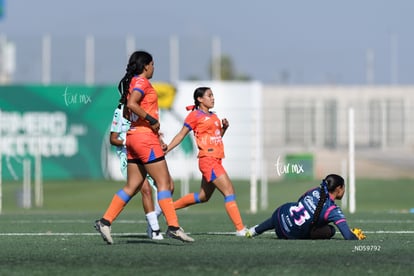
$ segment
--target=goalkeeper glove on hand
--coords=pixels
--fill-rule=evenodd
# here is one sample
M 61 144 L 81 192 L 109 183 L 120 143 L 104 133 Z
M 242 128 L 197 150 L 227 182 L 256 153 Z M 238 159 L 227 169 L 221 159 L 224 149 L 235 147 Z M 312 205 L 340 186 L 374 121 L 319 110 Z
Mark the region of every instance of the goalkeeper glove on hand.
M 366 236 L 362 230 L 363 229 L 357 228 L 352 228 L 351 231 L 358 239 L 358 240 L 362 240 L 366 239 Z

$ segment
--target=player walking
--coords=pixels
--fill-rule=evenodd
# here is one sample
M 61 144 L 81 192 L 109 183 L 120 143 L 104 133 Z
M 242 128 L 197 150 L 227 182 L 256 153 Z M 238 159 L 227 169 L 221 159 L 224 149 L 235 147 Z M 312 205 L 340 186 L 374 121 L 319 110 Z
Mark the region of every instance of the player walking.
M 110 143 L 116 147 L 116 151 L 120 161 L 120 168 L 123 176 L 127 180 L 127 161 L 126 138 L 126 134 L 130 127 L 131 123 L 124 116 L 128 116 L 125 112 L 124 105 L 126 101 L 125 97 L 121 97 L 118 107 L 115 109 L 110 131 Z M 156 204 L 154 208 L 154 202 L 151 188 L 153 188 L 156 193 L 157 191 L 156 186 L 152 183 L 152 179 L 148 179 L 148 176 L 144 181 L 141 190 L 143 208 L 147 222 L 147 234 L 150 239 L 159 240 L 163 240 L 158 221 L 158 217 L 162 212 L 158 204 Z
M 179 225 L 172 198 L 172 180 L 169 173 L 163 150 L 159 138 L 159 134 L 160 124 L 158 120 L 158 97 L 156 92 L 149 81 L 152 77 L 154 72 L 154 62 L 152 57 L 149 53 L 142 51 L 136 51 L 130 56 L 125 75 L 120 82 L 118 88 L 120 92 L 127 100 L 128 116 L 131 126 L 127 133 L 126 145 L 128 158 L 127 173 L 127 182 L 125 186 L 115 194 L 109 206 L 101 219 L 96 221 L 95 225 L 96 229 L 100 232 L 102 237 L 108 244 L 112 244 L 113 240 L 111 236 L 111 224 L 122 211 L 132 197 L 141 189 L 148 173 L 157 184 L 158 191 L 157 194 L 158 202 L 166 219 L 168 227 L 166 236 L 186 242 L 192 242 L 195 240 L 187 235 Z

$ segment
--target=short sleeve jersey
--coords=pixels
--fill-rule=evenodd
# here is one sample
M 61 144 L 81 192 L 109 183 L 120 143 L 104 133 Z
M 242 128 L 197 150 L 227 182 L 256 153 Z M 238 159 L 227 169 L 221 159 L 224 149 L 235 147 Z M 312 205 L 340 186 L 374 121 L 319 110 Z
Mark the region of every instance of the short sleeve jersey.
M 224 158 L 224 147 L 221 134 L 222 129 L 220 120 L 215 113 L 211 112 L 206 113 L 200 110 L 196 109 L 189 113 L 185 119 L 184 124 L 188 129 L 193 131 L 199 151 L 198 158 L 205 157 L 207 156 L 221 159 Z
M 158 109 L 158 97 L 156 91 L 151 84 L 147 78 L 137 76 L 132 78 L 129 89 L 128 100 L 132 93 L 141 93 L 142 95 L 139 103 L 140 107 L 146 111 L 151 116 L 158 120 L 159 116 Z M 138 132 L 152 132 L 149 122 L 148 122 L 131 111 L 130 117 L 131 121 L 131 128 Z
M 280 224 L 285 235 L 291 238 L 308 238 L 310 229 L 314 218 L 314 214 L 320 197 L 320 187 L 313 188 L 300 197 L 297 203 L 288 203 L 281 206 L 279 211 L 278 218 Z M 333 199 L 328 196 L 324 204 L 320 215 L 317 221 L 317 225 L 325 225 L 331 222 L 338 224 L 342 222 L 347 222 L 340 208 L 335 204 Z
M 123 140 L 127 139 L 126 138 L 126 133 L 129 129 L 131 124 L 127 119 L 123 117 L 123 111 L 124 107 L 125 106 L 121 105 L 119 107 L 115 109 L 114 113 L 110 130 L 110 132 L 118 133 L 118 139 Z

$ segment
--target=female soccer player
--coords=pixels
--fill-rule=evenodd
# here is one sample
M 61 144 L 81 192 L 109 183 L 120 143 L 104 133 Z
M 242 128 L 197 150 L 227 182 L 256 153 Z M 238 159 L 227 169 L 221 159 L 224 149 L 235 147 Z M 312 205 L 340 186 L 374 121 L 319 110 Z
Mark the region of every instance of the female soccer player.
M 191 193 L 186 195 L 174 202 L 175 209 L 180 209 L 195 204 L 207 202 L 210 198 L 216 188 L 223 194 L 225 203 L 225 208 L 236 229 L 236 236 L 245 236 L 247 229 L 244 225 L 236 202 L 235 191 L 233 185 L 222 164 L 222 160 L 224 157 L 224 148 L 222 138 L 229 126 L 227 119 L 220 121 L 216 114 L 209 110 L 214 107 L 214 98 L 212 90 L 208 87 L 200 87 L 195 90 L 193 97 L 195 105 L 186 108 L 192 110 L 186 118 L 183 126 L 179 133 L 174 137 L 168 146 L 166 152 L 169 152 L 177 146 L 191 130 L 193 130 L 199 150 L 198 156 L 199 160 L 199 168 L 202 174 L 201 188 L 199 193 Z
M 118 87 L 119 91 L 127 99 L 128 119 L 131 123 L 130 128 L 127 133 L 126 145 L 128 158 L 127 173 L 127 182 L 125 186 L 115 194 L 109 206 L 101 219 L 96 221 L 95 227 L 102 237 L 108 244 L 112 244 L 113 240 L 111 236 L 111 225 L 129 201 L 141 188 L 148 173 L 157 184 L 158 191 L 157 194 L 158 202 L 165 216 L 168 227 L 166 234 L 169 237 L 180 240 L 184 242 L 192 242 L 195 240 L 187 235 L 179 225 L 172 198 L 172 180 L 170 176 L 162 147 L 159 138 L 159 134 L 160 124 L 158 120 L 158 97 L 156 92 L 149 81 L 152 78 L 154 70 L 154 62 L 152 56 L 148 53 L 144 51 L 136 51 L 130 56 L 125 75 L 121 80 Z
M 130 127 L 130 121 L 125 118 L 124 113 L 124 106 L 126 103 L 126 98 L 121 96 L 120 102 L 115 110 L 110 131 L 110 141 L 111 145 L 116 146 L 116 151 L 120 161 L 120 168 L 125 180 L 127 177 L 127 160 L 126 139 L 126 134 Z M 158 221 L 158 217 L 162 212 L 157 204 L 154 208 L 154 202 L 151 187 L 157 192 L 156 186 L 150 185 L 150 181 L 146 178 L 141 188 L 142 202 L 145 215 L 148 224 L 147 229 L 147 234 L 150 239 L 159 240 L 163 240 Z
M 351 240 L 364 239 L 365 236 L 360 229 L 356 229 L 355 235 L 349 228 L 344 215 L 338 206 L 334 202 L 335 199 L 341 200 L 345 191 L 344 179 L 340 176 L 335 174 L 330 174 L 323 179 L 321 185 L 308 191 L 299 198 L 298 202 L 284 204 L 275 210 L 272 216 L 263 222 L 249 229 L 245 236 L 250 237 L 254 237 L 268 230 L 274 229 L 278 238 L 285 239 L 331 239 L 335 233 L 335 228 L 328 223 L 333 222 L 346 240 Z

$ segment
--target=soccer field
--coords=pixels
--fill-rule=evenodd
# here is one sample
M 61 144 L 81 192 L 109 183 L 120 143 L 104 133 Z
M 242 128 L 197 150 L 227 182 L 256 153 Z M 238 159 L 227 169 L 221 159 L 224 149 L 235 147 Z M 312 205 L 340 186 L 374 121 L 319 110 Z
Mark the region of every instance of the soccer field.
M 45 183 L 45 207 L 26 210 L 17 206 L 18 183 L 5 183 L 3 194 L 4 199 L 3 213 L 0 217 L 0 275 L 193 275 L 297 275 L 301 274 L 320 275 L 378 274 L 383 275 L 410 275 L 413 269 L 414 241 L 414 214 L 407 212 L 412 206 L 413 183 L 409 181 L 363 181 L 357 181 L 357 213 L 352 215 L 345 212 L 350 226 L 363 228 L 368 238 L 363 241 L 345 241 L 338 232 L 333 240 L 321 241 L 292 241 L 278 240 L 272 231 L 253 239 L 237 237 L 224 209 L 222 196 L 217 192 L 209 203 L 178 211 L 180 222 L 196 241 L 192 244 L 185 244 L 175 240 L 151 241 L 145 235 L 146 224 L 139 197 L 133 199 L 113 225 L 112 229 L 115 245 L 107 246 L 93 227 L 93 222 L 102 215 L 113 194 L 123 184 L 104 181 L 73 181 Z M 237 196 L 244 221 L 249 227 L 269 217 L 276 205 L 296 199 L 305 188 L 315 186 L 307 182 L 277 182 L 269 184 L 269 208 L 256 214 L 249 214 L 248 181 L 236 181 L 235 185 L 237 190 Z M 197 182 L 191 184 L 191 191 L 199 187 Z M 161 227 L 165 230 L 164 220 L 160 219 Z M 178 183 L 174 198 L 179 196 Z

